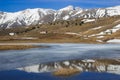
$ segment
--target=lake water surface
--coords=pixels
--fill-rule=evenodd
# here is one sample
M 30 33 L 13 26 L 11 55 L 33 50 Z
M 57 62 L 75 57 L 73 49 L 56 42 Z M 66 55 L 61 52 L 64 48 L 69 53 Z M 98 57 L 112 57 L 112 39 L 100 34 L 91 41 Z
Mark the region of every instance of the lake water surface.
M 59 80 L 63 79 L 72 80 L 78 80 L 79 78 L 82 80 L 120 80 L 120 45 L 118 44 L 72 44 L 66 43 L 62 44 L 56 43 L 57 44 L 43 43 L 36 43 L 32 45 L 39 45 L 48 46 L 50 47 L 42 48 L 35 48 L 23 50 L 16 50 L 0 51 L 0 80 L 40 80 Z M 52 65 L 56 65 L 52 63 L 64 61 L 67 60 L 69 61 L 65 64 L 65 65 L 69 62 L 70 64 L 69 60 L 72 60 L 71 65 L 77 65 L 79 69 L 81 68 L 80 65 L 85 65 L 81 71 L 83 72 L 81 74 L 77 74 L 71 77 L 57 77 L 53 76 L 50 72 L 52 72 L 57 69 L 50 66 L 50 70 L 45 71 L 44 69 L 48 68 L 47 65 L 44 64 L 48 63 L 51 63 Z M 106 59 L 111 60 L 115 62 L 117 64 L 109 63 L 109 64 L 107 63 L 107 69 L 112 70 L 114 71 L 109 73 L 108 72 L 107 70 L 101 70 L 106 68 L 106 63 L 105 63 L 97 61 L 99 59 Z M 38 64 L 43 64 L 47 67 L 43 67 L 42 68 L 43 71 L 38 71 L 38 68 L 34 67 L 37 65 L 40 65 Z M 74 63 L 74 60 L 90 60 L 93 61 L 93 60 L 96 62 L 84 62 L 84 61 L 81 63 L 78 61 L 76 61 L 80 63 Z M 88 65 L 90 65 L 97 66 L 94 64 L 96 64 L 100 63 L 99 67 L 100 66 L 99 70 L 94 67 Z M 33 70 L 33 69 L 37 69 L 37 74 L 34 70 Z M 116 68 L 118 69 L 108 69 L 111 68 L 110 65 L 112 68 Z M 117 73 L 116 75 L 115 71 L 116 72 L 115 70 L 119 71 Z M 90 69 L 90 70 L 86 68 L 89 67 Z M 92 77 L 92 76 L 96 76 L 97 77 Z M 28 70 L 26 70 L 26 66 Z M 105 68 L 100 68 L 103 67 L 105 67 Z M 63 63 L 58 64 L 59 65 Z M 116 62 L 114 61 L 117 61 L 117 63 Z M 31 69 L 31 68 L 32 68 L 32 72 Z M 100 77 L 99 79 L 97 78 Z M 108 61 L 110 62 L 112 61 Z M 29 67 L 31 66 L 33 67 Z M 103 65 L 104 63 L 104 66 Z M 8 77 L 5 77 L 6 76 Z M 86 77 L 87 76 L 89 77 Z M 117 79 L 114 79 L 115 78 Z

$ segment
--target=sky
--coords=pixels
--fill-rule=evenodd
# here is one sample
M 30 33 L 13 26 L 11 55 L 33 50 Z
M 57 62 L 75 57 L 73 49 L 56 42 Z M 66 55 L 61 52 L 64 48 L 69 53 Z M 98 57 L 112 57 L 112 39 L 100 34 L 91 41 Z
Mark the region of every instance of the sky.
M 24 10 L 30 8 L 49 8 L 58 10 L 59 9 L 65 7 L 69 5 L 72 5 L 76 7 L 87 8 L 103 8 L 105 7 L 116 6 L 120 5 L 120 0 L 0 0 L 0 11 L 9 12 L 16 12 L 22 10 Z

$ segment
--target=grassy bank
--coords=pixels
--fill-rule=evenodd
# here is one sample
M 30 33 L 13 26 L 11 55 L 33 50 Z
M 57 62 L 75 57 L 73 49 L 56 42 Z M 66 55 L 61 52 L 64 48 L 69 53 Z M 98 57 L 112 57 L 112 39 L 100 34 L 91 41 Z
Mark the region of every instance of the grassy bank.
M 41 47 L 43 46 L 39 46 L 27 45 L 0 45 L 0 50 L 21 50 L 33 48 Z

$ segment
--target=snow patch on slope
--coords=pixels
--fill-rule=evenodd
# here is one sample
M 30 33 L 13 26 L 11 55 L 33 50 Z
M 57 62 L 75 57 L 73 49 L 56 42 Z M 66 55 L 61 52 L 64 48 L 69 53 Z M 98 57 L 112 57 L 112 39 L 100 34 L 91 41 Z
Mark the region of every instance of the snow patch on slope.
M 113 39 L 111 40 L 106 41 L 109 43 L 120 43 L 120 39 Z
M 102 32 L 101 32 L 98 34 L 96 35 L 100 35 L 111 34 L 117 32 L 119 29 L 120 31 L 120 24 L 118 24 L 118 25 L 114 27 L 111 29 L 107 29 L 106 31 Z
M 85 22 L 83 23 L 93 22 L 96 20 L 94 19 L 85 19 L 81 20 Z

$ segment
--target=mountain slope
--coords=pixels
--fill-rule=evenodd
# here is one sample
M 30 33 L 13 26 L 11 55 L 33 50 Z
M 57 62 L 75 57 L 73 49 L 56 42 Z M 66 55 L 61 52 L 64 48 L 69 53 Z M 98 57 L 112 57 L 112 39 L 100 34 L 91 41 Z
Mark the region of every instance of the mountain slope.
M 42 23 L 44 20 L 42 22 L 42 18 L 43 18 L 47 15 L 48 15 L 52 14 L 56 11 L 48 9 L 43 9 L 37 8 L 35 9 L 28 9 L 26 10 L 13 13 L 6 13 L 6 12 L 1 14 L 0 17 L 1 15 L 0 20 L 0 26 L 3 27 L 7 28 L 11 27 L 24 26 L 38 24 Z
M 33 9 L 28 9 L 21 11 L 12 13 L 4 12 L 0 12 L 0 28 L 8 28 L 13 27 L 26 26 L 38 24 L 44 23 L 51 22 L 58 20 L 67 20 L 77 18 L 95 18 L 106 17 L 111 16 L 120 15 L 120 6 L 110 7 L 106 8 L 92 9 L 82 9 L 78 7 L 69 6 L 58 10 L 48 9 L 37 8 Z
M 89 19 L 80 18 L 69 20 L 58 20 L 53 22 L 45 23 L 46 24 L 31 25 L 27 27 L 19 27 L 3 29 L 0 30 L 0 34 L 1 38 L 0 41 L 29 41 L 27 42 L 31 41 L 48 42 L 73 42 L 90 43 L 105 43 L 110 41 L 108 40 L 116 39 L 120 39 L 120 16 L 113 16 L 111 17 L 104 17 L 96 19 L 93 18 Z M 50 21 L 47 19 L 46 19 L 46 20 Z

